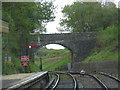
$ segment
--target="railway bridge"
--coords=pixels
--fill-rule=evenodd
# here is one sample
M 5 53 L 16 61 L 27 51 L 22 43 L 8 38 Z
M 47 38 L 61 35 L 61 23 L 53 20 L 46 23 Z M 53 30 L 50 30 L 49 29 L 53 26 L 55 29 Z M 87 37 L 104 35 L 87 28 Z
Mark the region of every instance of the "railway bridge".
M 97 34 L 94 32 L 83 32 L 79 33 L 63 33 L 59 34 L 61 33 L 55 34 L 40 34 L 39 37 L 40 39 L 39 40 L 40 44 L 38 45 L 43 46 L 50 44 L 58 44 L 63 46 L 70 50 L 72 54 L 73 60 L 76 61 L 80 60 L 84 57 L 88 55 L 93 48 L 94 48 L 97 37 Z M 34 38 L 34 42 L 36 40 L 37 43 L 38 39 L 36 38 Z

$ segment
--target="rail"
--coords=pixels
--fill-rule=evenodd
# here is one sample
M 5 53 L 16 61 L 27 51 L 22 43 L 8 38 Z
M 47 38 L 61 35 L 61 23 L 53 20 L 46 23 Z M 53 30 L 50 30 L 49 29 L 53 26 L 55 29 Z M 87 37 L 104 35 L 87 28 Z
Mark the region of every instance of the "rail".
M 53 90 L 59 85 L 60 79 L 60 78 L 59 74 L 63 74 L 67 75 L 72 78 L 74 84 L 73 89 L 73 90 L 77 90 L 77 81 L 74 76 L 70 73 L 63 72 L 59 72 L 49 71 L 50 73 L 55 75 L 57 77 L 56 81 L 54 77 L 46 88 L 45 90 L 49 89 L 47 90 L 51 89 L 49 90 Z M 52 87 L 51 88 L 51 86 L 52 86 Z
M 49 84 L 45 87 L 45 90 L 54 90 L 57 86 L 60 80 L 60 78 L 59 74 L 55 73 L 50 73 L 53 77 Z M 52 85 L 53 85 L 53 86 L 52 87 Z
M 102 72 L 97 73 L 105 76 L 109 76 L 108 77 L 113 79 L 120 83 L 120 79 L 116 78 L 116 77 L 109 74 Z
M 72 90 L 77 90 L 77 81 L 73 75 L 69 73 L 67 74 L 70 75 L 72 77 L 74 84 L 74 89 Z
M 105 90 L 109 90 L 107 86 L 99 79 L 94 75 L 88 74 L 84 74 L 92 77 L 103 87 L 104 87 Z
M 54 90 L 57 86 L 60 80 L 60 78 L 58 74 L 56 74 L 57 78 L 55 85 L 53 86 L 51 90 Z

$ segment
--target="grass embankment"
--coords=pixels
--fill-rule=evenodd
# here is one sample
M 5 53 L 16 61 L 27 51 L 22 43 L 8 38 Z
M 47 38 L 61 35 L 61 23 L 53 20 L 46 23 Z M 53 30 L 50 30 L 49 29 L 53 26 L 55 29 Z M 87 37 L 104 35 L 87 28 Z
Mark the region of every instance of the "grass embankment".
M 45 55 L 46 56 L 43 56 L 42 64 L 44 72 L 46 70 L 55 70 L 55 69 L 66 65 L 71 62 L 71 56 L 69 51 L 67 50 L 51 50 L 50 50 L 45 49 L 41 51 L 44 51 Z M 36 61 L 35 63 L 38 67 L 40 64 L 40 62 L 38 56 L 36 56 Z
M 54 69 L 67 65 L 70 61 L 71 63 L 71 57 L 70 56 L 66 56 L 62 58 L 54 61 L 51 60 L 43 62 L 43 70 L 54 70 Z
M 96 47 L 95 48 L 88 57 L 83 60 L 86 62 L 91 61 L 95 61 L 110 60 L 118 60 L 118 27 L 114 26 L 111 26 L 102 31 L 98 32 L 98 39 L 96 43 Z

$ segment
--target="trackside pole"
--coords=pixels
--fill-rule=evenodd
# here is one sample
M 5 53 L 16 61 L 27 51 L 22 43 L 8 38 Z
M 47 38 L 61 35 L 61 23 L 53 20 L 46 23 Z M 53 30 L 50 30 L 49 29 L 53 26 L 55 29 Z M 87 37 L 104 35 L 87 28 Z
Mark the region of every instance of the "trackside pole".
M 40 57 L 40 71 L 42 71 L 42 57 Z
M 27 67 L 25 65 L 24 67 L 24 71 L 26 74 L 27 70 L 26 72 Z M 26 48 L 26 56 L 28 56 L 28 48 Z M 26 45 L 28 45 L 28 38 L 26 38 Z

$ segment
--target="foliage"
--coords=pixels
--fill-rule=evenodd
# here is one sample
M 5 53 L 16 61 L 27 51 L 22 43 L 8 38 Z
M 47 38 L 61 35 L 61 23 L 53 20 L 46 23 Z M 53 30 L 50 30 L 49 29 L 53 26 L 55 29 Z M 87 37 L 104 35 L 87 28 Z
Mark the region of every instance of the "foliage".
M 118 27 L 116 26 L 109 26 L 111 27 L 107 27 L 104 31 L 100 31 L 99 34 L 99 38 L 97 42 L 96 46 L 94 50 L 85 60 L 86 61 L 90 61 L 105 60 L 118 60 Z
M 5 64 L 3 68 L 4 68 L 4 71 L 3 71 L 5 75 L 16 74 L 15 70 L 13 69 L 15 68 L 8 64 Z
M 57 57 L 66 55 L 70 53 L 70 51 L 66 49 L 61 50 L 57 50 L 51 49 L 42 48 L 40 49 L 36 52 L 37 54 L 37 55 L 41 56 L 38 54 L 42 53 L 43 55 L 43 59 Z
M 60 20 L 62 21 L 60 23 L 62 27 L 63 25 L 66 31 L 77 32 L 94 31 L 96 31 L 104 29 L 109 26 L 115 24 L 115 26 L 118 22 L 118 13 L 117 9 L 118 10 L 115 6 L 115 4 L 111 2 L 107 2 L 104 4 L 103 4 L 99 2 L 74 2 L 74 4 L 65 6 L 62 11 L 63 15 L 64 13 L 64 18 Z
M 118 27 L 116 26 L 109 26 L 111 27 L 107 27 L 104 31 L 101 31 L 99 36 L 100 40 L 103 40 L 105 46 L 106 43 L 108 46 L 108 43 L 110 43 L 114 41 L 118 41 Z
M 22 55 L 26 55 L 25 50 L 25 45 L 32 41 L 30 40 L 34 37 L 30 36 L 30 33 L 37 29 L 38 30 L 40 30 L 40 32 L 44 32 L 46 30 L 45 27 L 45 23 L 50 22 L 48 21 L 53 21 L 55 17 L 53 11 L 54 11 L 54 7 L 52 3 L 53 2 L 3 2 L 2 5 L 2 18 L 3 20 L 8 22 L 9 24 L 9 29 L 8 38 L 6 37 L 8 40 L 7 47 L 5 50 L 4 48 L 2 53 L 4 54 L 3 61 L 4 63 L 4 57 L 11 56 L 12 58 L 12 62 L 10 62 L 14 65 L 12 66 L 8 63 L 5 64 L 3 69 L 3 74 L 8 74 L 24 72 L 24 68 L 21 65 L 20 58 L 18 58 Z M 33 68 L 36 66 L 29 65 L 31 66 L 27 68 L 29 72 L 30 71 L 34 71 L 30 68 L 34 67 Z M 11 72 L 10 70 L 11 73 L 10 73 L 6 71 L 10 68 Z
M 45 3 L 36 2 L 38 3 L 28 2 L 3 2 L 2 6 L 3 8 L 2 12 L 3 20 L 8 21 L 10 30 L 9 36 L 8 39 L 9 37 L 10 48 L 11 52 L 12 50 L 14 54 L 15 52 L 14 51 L 19 51 L 17 52 L 16 53 L 20 54 L 20 50 L 18 49 L 23 48 L 23 45 L 24 47 L 26 43 L 26 39 L 29 38 L 28 42 L 30 42 L 31 39 L 30 32 L 34 32 L 32 31 L 37 28 L 38 29 L 42 29 L 40 28 L 44 29 L 43 22 L 45 23 L 46 22 L 52 21 L 54 19 L 53 12 L 54 7 L 53 7 L 52 3 L 44 2 Z
M 35 61 L 35 63 L 31 62 L 29 62 L 29 70 L 27 71 L 32 72 L 39 72 L 40 71 L 38 63 L 39 63 L 39 61 Z
M 42 56 L 42 59 L 43 57 L 42 62 L 44 72 L 46 70 L 55 70 L 55 69 L 66 65 L 71 62 L 71 58 L 70 53 L 68 50 L 54 50 L 50 49 L 49 51 L 49 49 L 41 48 L 40 51 L 42 51 L 42 54 L 43 52 L 47 54 L 43 54 L 46 56 Z M 39 72 L 40 70 L 40 56 L 38 55 L 35 56 L 35 61 L 34 63 L 29 60 L 29 65 L 30 66 L 26 67 L 21 66 L 21 62 L 20 59 L 16 58 L 15 55 L 10 55 L 15 57 L 12 57 L 12 61 L 10 62 L 11 61 L 6 61 L 3 67 L 4 68 L 3 70 L 4 74 L 8 75 L 13 74 L 22 73 L 26 72 L 28 73 L 35 72 Z M 49 58 L 55 59 L 58 58 L 57 60 L 49 60 Z M 39 49 L 38 51 L 39 53 Z M 53 56 L 54 54 L 54 58 Z
M 55 50 L 51 49 L 41 48 L 40 51 L 39 49 L 37 53 L 42 52 L 40 53 L 44 53 L 44 55 L 42 57 L 42 64 L 44 72 L 46 70 L 55 70 L 55 69 L 66 65 L 71 62 L 72 59 L 70 55 L 70 51 L 65 49 L 61 50 Z M 35 61 L 36 67 L 38 67 L 39 69 L 40 61 L 40 56 L 38 55 L 35 56 Z

